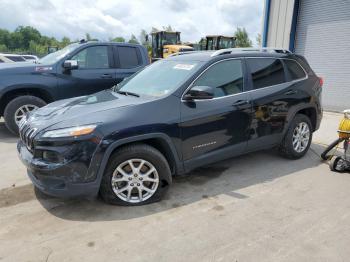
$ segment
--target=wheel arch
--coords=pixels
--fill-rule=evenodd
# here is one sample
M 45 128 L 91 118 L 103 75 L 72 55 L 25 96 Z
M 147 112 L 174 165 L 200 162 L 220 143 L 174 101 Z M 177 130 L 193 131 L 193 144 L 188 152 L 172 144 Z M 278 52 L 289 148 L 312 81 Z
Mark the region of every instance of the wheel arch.
M 317 128 L 317 109 L 316 105 L 310 104 L 303 104 L 305 105 L 300 105 L 296 107 L 292 110 L 290 110 L 287 116 L 286 123 L 284 127 L 283 133 L 283 137 L 285 135 L 292 121 L 297 114 L 301 114 L 305 115 L 310 119 L 312 126 L 312 131 L 314 132 Z
M 53 102 L 54 100 L 50 93 L 42 86 L 14 86 L 12 87 L 7 89 L 2 95 L 0 99 L 0 115 L 2 116 L 7 105 L 10 101 L 17 97 L 27 95 L 31 95 L 39 98 L 43 100 L 47 103 Z
M 155 148 L 161 152 L 167 160 L 169 164 L 172 174 L 180 174 L 184 172 L 183 165 L 178 156 L 175 146 L 169 136 L 165 134 L 161 133 L 153 133 L 151 134 L 140 135 L 119 140 L 110 144 L 105 152 L 99 168 L 98 175 L 97 177 L 100 181 L 102 177 L 108 162 L 112 154 L 117 150 L 122 147 L 128 145 L 140 143 L 142 144 L 146 144 Z

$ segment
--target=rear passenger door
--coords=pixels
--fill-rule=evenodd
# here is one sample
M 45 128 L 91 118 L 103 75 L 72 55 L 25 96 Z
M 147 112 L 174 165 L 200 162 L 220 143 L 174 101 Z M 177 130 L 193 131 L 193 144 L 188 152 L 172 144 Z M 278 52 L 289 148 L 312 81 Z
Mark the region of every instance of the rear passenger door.
M 249 71 L 248 76 L 250 84 L 250 94 L 253 107 L 253 118 L 250 133 L 250 140 L 248 144 L 248 150 L 253 150 L 265 148 L 278 144 L 283 137 L 283 132 L 286 122 L 288 111 L 295 103 L 300 103 L 300 99 L 298 99 L 298 92 L 293 85 L 293 83 L 290 78 L 290 74 L 285 69 L 283 59 L 269 58 L 261 58 L 246 58 L 247 67 Z
M 143 68 L 144 62 L 142 59 L 142 56 L 140 51 L 139 48 L 133 46 L 129 46 L 117 45 L 119 46 L 114 46 L 114 56 L 116 63 L 115 65 L 116 69 L 116 83 L 120 83 L 123 79 L 128 77 Z

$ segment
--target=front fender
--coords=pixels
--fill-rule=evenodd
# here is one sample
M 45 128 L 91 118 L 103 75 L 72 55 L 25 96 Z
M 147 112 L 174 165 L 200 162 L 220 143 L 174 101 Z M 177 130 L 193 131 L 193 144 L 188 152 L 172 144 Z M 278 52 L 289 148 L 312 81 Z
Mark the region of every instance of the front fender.
M 184 169 L 182 161 L 178 157 L 175 146 L 172 141 L 170 137 L 163 133 L 151 133 L 149 134 L 139 135 L 118 140 L 109 144 L 109 141 L 102 141 L 101 144 L 107 144 L 107 148 L 104 153 L 97 175 L 98 182 L 100 183 L 101 180 L 109 159 L 112 153 L 118 148 L 124 145 L 137 142 L 141 142 L 150 139 L 161 139 L 169 147 L 170 153 L 173 158 L 177 174 L 184 173 Z

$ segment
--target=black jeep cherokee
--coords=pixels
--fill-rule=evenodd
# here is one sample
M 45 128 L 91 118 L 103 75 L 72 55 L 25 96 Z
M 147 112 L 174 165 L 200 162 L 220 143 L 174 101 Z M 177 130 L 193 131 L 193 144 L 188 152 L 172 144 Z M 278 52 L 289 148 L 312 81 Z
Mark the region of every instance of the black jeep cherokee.
M 197 167 L 256 150 L 278 147 L 282 155 L 292 159 L 300 158 L 308 151 L 312 138 L 312 133 L 319 128 L 322 112 L 320 97 L 322 81 L 312 70 L 304 58 L 284 50 L 266 49 L 229 49 L 212 52 L 201 52 L 181 54 L 157 62 L 140 71 L 111 90 L 102 91 L 93 95 L 58 101 L 30 113 L 20 124 L 20 140 L 17 146 L 20 158 L 27 167 L 29 176 L 37 188 L 51 195 L 65 197 L 100 193 L 104 200 L 112 204 L 131 205 L 144 204 L 160 200 L 172 181 L 172 175 L 186 173 Z

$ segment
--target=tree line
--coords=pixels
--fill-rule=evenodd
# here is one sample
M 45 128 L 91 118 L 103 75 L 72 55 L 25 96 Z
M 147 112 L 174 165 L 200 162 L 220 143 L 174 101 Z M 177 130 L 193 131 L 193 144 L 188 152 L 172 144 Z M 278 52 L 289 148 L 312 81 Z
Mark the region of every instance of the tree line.
M 36 28 L 29 26 L 19 26 L 12 32 L 0 28 L 0 52 L 16 53 L 21 54 L 34 54 L 40 56 L 46 55 L 48 51 L 48 47 L 56 47 L 60 49 L 73 42 L 79 41 L 79 39 L 72 40 L 66 36 L 59 40 L 54 37 L 49 37 L 41 34 Z M 120 42 L 126 42 L 138 44 L 142 44 L 149 49 L 151 44 L 146 37 L 149 33 L 145 30 L 143 28 L 137 38 L 133 33 L 128 40 L 121 36 L 117 36 L 109 39 L 109 41 Z M 234 34 L 236 37 L 236 43 L 237 47 L 248 47 L 252 46 L 252 43 L 245 28 L 237 28 Z M 87 32 L 84 39 L 89 40 L 99 40 L 90 36 Z M 162 30 L 170 31 L 174 31 L 170 25 L 162 28 Z M 262 38 L 258 35 L 256 39 L 259 45 Z M 153 27 L 151 32 L 158 31 L 158 29 Z

